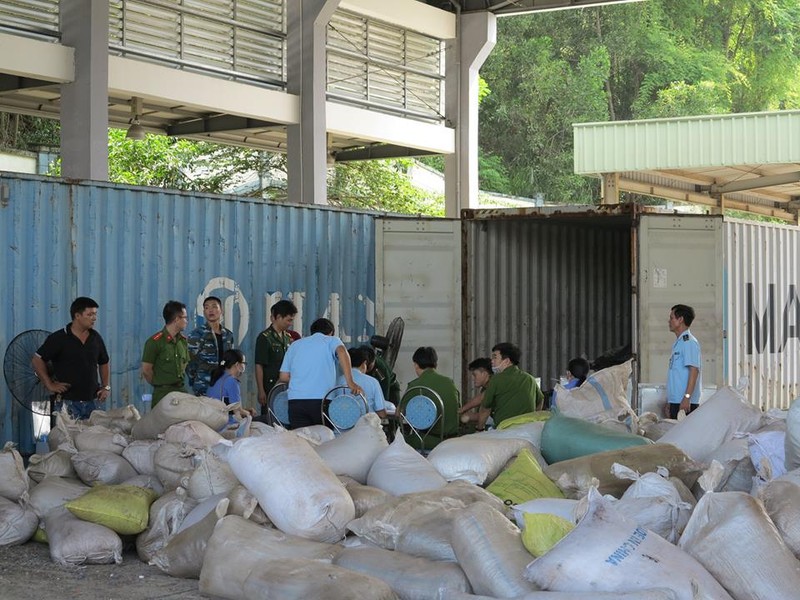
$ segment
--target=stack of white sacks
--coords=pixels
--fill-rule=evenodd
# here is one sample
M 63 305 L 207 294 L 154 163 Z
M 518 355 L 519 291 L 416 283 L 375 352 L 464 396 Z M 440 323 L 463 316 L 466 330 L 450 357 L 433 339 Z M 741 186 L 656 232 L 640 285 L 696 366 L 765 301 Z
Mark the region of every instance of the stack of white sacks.
M 374 413 L 364 416 L 353 429 L 336 437 L 323 426 L 294 431 L 254 424 L 247 437 L 230 439 L 217 433 L 227 422 L 229 407 L 215 400 L 173 392 L 142 418 L 132 407 L 93 414 L 89 425 L 73 423 L 62 414 L 50 436 L 51 453 L 33 456 L 27 471 L 13 446 L 0 451 L 0 545 L 48 540 L 52 559 L 62 565 L 121 562 L 124 543 L 135 543 L 139 558 L 176 577 L 196 578 L 202 594 L 226 599 L 465 599 L 469 598 L 709 600 L 788 599 L 800 595 L 800 404 L 787 413 L 765 414 L 748 404 L 737 390 L 724 388 L 681 422 L 663 422 L 651 415 L 637 421 L 624 399 L 624 366 L 599 373 L 604 401 L 592 397 L 598 386 L 558 391 L 559 412 L 615 429 L 654 425 L 662 437 L 651 444 L 595 453 L 547 465 L 540 452 L 543 422 L 529 422 L 506 429 L 445 440 L 425 459 L 399 437 L 390 446 Z

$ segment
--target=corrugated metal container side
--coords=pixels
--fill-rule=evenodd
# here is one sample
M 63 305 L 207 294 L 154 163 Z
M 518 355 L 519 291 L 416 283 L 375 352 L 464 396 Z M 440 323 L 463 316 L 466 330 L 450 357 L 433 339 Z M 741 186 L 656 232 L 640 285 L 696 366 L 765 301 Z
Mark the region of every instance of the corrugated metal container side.
M 631 343 L 632 321 L 631 218 L 596 215 L 588 217 L 524 217 L 465 220 L 466 260 L 465 305 L 466 309 L 465 364 L 479 356 L 489 356 L 492 346 L 499 342 L 509 341 L 520 346 L 522 351 L 521 368 L 542 379 L 542 389 L 551 389 L 555 379 L 564 374 L 569 358 L 582 355 L 592 359 L 609 349 Z
M 797 292 L 800 281 L 800 229 L 795 227 L 730 220 L 725 220 L 725 231 L 727 296 L 725 303 L 727 334 L 726 346 L 727 366 L 726 380 L 734 385 L 741 376 L 749 377 L 751 389 L 750 397 L 764 409 L 776 407 L 787 408 L 800 392 L 800 297 Z
M 294 327 L 306 334 L 312 320 L 323 315 L 332 319 L 345 344 L 367 341 L 374 332 L 375 265 L 373 216 L 330 209 L 268 204 L 256 201 L 101 184 L 72 184 L 32 177 L 0 176 L 0 244 L 4 249 L 1 272 L 8 305 L 0 318 L 0 346 L 4 351 L 15 334 L 34 328 L 53 330 L 69 322 L 69 304 L 78 295 L 91 295 L 100 305 L 97 329 L 106 341 L 111 359 L 113 406 L 131 403 L 141 408 L 140 395 L 149 389 L 139 375 L 141 352 L 145 339 L 163 326 L 161 311 L 166 300 L 176 299 L 188 304 L 190 319 L 187 333 L 202 320 L 202 299 L 209 294 L 218 295 L 224 302 L 225 323 L 252 363 L 256 335 L 268 325 L 268 308 L 281 297 L 293 299 L 300 311 Z M 0 409 L 5 410 L 3 439 L 19 439 L 20 432 L 12 427 L 12 400 L 5 384 L 0 387 Z M 242 380 L 244 396 L 254 399 L 255 381 L 249 371 Z

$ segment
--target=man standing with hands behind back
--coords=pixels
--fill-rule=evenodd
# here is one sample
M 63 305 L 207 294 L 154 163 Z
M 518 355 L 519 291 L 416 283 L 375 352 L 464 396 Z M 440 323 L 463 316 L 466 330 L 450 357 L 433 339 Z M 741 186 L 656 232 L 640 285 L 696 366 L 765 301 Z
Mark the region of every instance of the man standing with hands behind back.
M 687 415 L 699 406 L 700 392 L 702 386 L 700 372 L 702 361 L 700 345 L 698 341 L 691 333 L 689 329 L 695 318 L 694 308 L 681 304 L 672 307 L 668 322 L 669 330 L 677 336 L 671 352 L 667 377 L 667 397 L 670 419 L 676 419 L 679 411 L 683 410 Z
M 92 411 L 105 402 L 110 393 L 110 374 L 109 357 L 102 337 L 94 329 L 99 306 L 91 297 L 77 297 L 70 306 L 72 321 L 63 328 L 49 335 L 43 344 L 32 357 L 32 365 L 38 377 L 55 399 L 53 410 L 60 411 L 62 401 L 73 418 L 81 420 L 88 419 Z M 53 378 L 48 374 L 47 362 L 53 365 Z M 98 384 L 98 371 L 101 379 Z

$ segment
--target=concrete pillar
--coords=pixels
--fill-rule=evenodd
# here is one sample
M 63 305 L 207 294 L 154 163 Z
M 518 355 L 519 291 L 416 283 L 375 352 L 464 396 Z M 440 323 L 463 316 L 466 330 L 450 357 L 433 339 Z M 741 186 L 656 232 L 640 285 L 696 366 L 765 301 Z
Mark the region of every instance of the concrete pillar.
M 603 173 L 601 181 L 601 205 L 618 204 L 620 203 L 619 194 L 619 173 Z
M 326 26 L 341 0 L 291 0 L 287 5 L 287 92 L 301 96 L 300 124 L 288 126 L 288 201 L 312 204 L 327 204 L 327 192 L 326 179 L 327 171 L 326 100 Z
M 62 44 L 75 48 L 75 81 L 61 85 L 61 105 L 60 110 L 61 136 L 62 176 L 69 178 L 99 180 L 108 180 L 108 47 L 109 13 L 108 2 L 89 0 L 71 0 L 67 2 L 60 2 L 61 36 Z
M 457 25 L 457 38 L 448 42 L 446 55 L 445 112 L 447 123 L 455 128 L 455 154 L 445 156 L 445 193 L 446 217 L 458 217 L 462 208 L 478 208 L 478 77 L 480 68 L 496 44 L 496 18 L 492 13 L 485 12 L 459 15 Z

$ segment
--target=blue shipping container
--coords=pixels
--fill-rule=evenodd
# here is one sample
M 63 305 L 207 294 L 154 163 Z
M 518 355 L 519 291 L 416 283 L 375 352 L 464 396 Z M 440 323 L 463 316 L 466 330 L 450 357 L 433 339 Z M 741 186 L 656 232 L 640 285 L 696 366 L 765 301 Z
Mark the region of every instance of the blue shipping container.
M 141 394 L 151 390 L 138 373 L 144 340 L 163 327 L 162 306 L 170 298 L 184 302 L 190 311 L 190 329 L 202 322 L 202 299 L 211 294 L 223 299 L 226 326 L 233 331 L 236 342 L 252 362 L 256 335 L 269 324 L 269 307 L 280 298 L 292 299 L 300 311 L 294 328 L 306 335 L 312 320 L 323 315 L 333 320 L 337 333 L 348 346 L 367 341 L 374 332 L 375 260 L 373 215 L 318 207 L 270 204 L 249 199 L 174 192 L 97 183 L 69 183 L 52 179 L 0 174 L 0 272 L 4 286 L 5 308 L 0 314 L 0 347 L 4 352 L 15 335 L 30 329 L 55 330 L 70 321 L 69 305 L 76 296 L 89 295 L 101 304 L 96 329 L 104 336 L 111 359 L 112 408 L 131 403 L 141 409 Z M 1 440 L 18 442 L 23 453 L 33 451 L 30 417 L 12 398 L 6 385 L 0 385 Z M 243 378 L 243 394 L 255 402 L 255 377 L 250 370 Z

